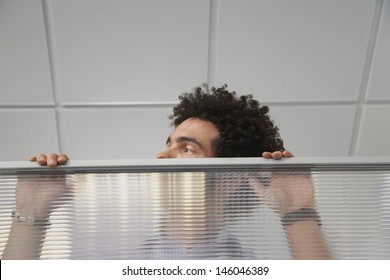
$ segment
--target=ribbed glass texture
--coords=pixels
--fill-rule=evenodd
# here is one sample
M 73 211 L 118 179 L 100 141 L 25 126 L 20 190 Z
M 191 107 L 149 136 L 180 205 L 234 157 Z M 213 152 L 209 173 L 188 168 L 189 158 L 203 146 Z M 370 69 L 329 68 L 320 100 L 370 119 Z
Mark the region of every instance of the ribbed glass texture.
M 313 258 L 356 259 L 390 259 L 390 168 L 336 168 L 324 168 L 249 168 L 245 170 L 202 169 L 182 171 L 141 171 L 117 172 L 113 171 L 99 172 L 20 172 L 16 174 L 0 175 L 0 253 L 2 258 L 79 259 L 293 259 L 301 252 L 310 251 L 302 258 Z M 321 221 L 310 216 L 283 226 L 281 221 L 282 215 L 301 208 L 313 208 L 317 210 Z

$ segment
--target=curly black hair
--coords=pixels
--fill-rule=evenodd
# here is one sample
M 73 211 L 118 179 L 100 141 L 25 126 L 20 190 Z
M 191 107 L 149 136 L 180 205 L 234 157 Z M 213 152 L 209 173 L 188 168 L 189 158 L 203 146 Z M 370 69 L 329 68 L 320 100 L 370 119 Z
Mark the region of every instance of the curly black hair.
M 190 118 L 197 118 L 212 122 L 218 129 L 220 136 L 213 145 L 217 157 L 260 157 L 265 150 L 271 152 L 283 149 L 283 141 L 280 136 L 278 128 L 270 118 L 268 114 L 269 110 L 269 106 L 261 106 L 257 100 L 253 99 L 253 95 L 245 95 L 237 96 L 235 92 L 228 92 L 226 84 L 219 88 L 212 87 L 210 90 L 207 84 L 204 84 L 200 87 L 196 87 L 193 91 L 182 93 L 179 97 L 180 103 L 173 110 L 173 114 L 168 117 L 172 120 L 172 125 L 176 128 L 184 121 Z

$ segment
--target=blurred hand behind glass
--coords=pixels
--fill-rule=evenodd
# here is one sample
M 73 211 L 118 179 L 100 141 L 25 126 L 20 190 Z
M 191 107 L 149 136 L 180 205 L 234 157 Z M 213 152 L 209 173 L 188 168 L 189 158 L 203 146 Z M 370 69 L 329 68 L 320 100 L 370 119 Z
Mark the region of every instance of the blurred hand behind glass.
M 47 219 L 55 208 L 59 206 L 67 200 L 66 193 L 70 190 L 66 184 L 66 178 L 65 174 L 47 174 L 43 175 L 39 174 L 26 174 L 22 175 L 19 175 L 18 181 L 16 187 L 16 212 L 22 216 L 33 217 L 36 219 Z
M 295 211 L 301 208 L 312 208 L 315 206 L 314 197 L 314 190 L 310 172 L 294 171 L 281 171 L 277 172 L 273 172 L 272 171 L 268 182 L 254 178 L 249 178 L 249 183 L 255 192 L 274 212 L 280 216 L 282 216 L 287 213 Z

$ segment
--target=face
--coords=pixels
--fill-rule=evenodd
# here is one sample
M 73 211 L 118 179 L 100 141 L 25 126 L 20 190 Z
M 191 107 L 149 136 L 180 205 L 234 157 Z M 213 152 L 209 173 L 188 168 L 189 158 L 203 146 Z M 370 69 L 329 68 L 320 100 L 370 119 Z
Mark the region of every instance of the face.
M 166 149 L 158 154 L 157 153 L 157 158 L 200 158 L 215 157 L 216 155 L 213 147 L 213 143 L 219 136 L 219 132 L 213 123 L 196 118 L 190 118 L 181 123 L 168 138 L 166 144 Z

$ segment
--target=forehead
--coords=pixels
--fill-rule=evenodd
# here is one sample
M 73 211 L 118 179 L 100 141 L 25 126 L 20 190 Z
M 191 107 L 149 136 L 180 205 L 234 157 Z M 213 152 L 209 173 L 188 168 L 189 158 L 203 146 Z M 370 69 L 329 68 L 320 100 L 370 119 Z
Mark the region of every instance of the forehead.
M 219 133 L 217 127 L 211 122 L 196 118 L 189 118 L 176 127 L 175 132 L 174 130 L 173 134 L 182 133 L 191 134 L 191 136 L 195 136 L 202 137 L 210 135 L 216 137 L 214 136 L 219 136 Z
M 211 142 L 219 136 L 218 130 L 214 124 L 208 121 L 203 120 L 196 118 L 191 118 L 186 120 L 176 127 L 175 131 L 171 134 L 171 138 L 182 137 L 190 137 L 194 138 L 198 141 L 203 144 L 209 143 L 211 146 Z

